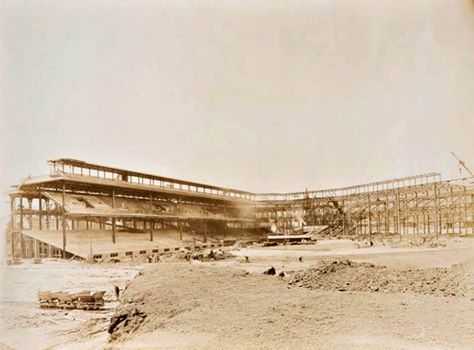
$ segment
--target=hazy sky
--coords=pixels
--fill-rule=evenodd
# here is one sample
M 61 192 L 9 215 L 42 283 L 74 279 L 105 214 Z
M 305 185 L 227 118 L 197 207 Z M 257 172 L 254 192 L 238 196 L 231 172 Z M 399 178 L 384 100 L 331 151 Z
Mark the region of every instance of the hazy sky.
M 293 191 L 340 186 L 439 170 L 445 179 L 459 175 L 457 165 L 449 151 L 455 151 L 474 169 L 474 2 L 461 0 L 391 1 L 374 0 L 258 1 L 11 1 L 0 2 L 0 133 L 2 189 L 27 175 L 47 172 L 46 160 L 67 157 L 191 180 L 255 191 Z

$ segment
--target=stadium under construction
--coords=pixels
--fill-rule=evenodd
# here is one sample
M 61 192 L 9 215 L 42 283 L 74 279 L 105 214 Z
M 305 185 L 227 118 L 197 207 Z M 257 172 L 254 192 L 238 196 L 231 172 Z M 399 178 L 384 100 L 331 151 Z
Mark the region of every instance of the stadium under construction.
M 160 254 L 182 249 L 200 249 L 232 244 L 237 240 L 264 240 L 269 234 L 273 236 L 306 235 L 321 235 L 339 237 L 370 237 L 374 235 L 402 237 L 406 235 L 428 236 L 453 235 L 472 235 L 474 231 L 474 181 L 472 177 L 443 181 L 439 173 L 430 173 L 341 188 L 290 193 L 255 193 L 159 176 L 64 158 L 50 161 L 50 174 L 26 178 L 9 192 L 11 211 L 7 232 L 8 252 L 12 258 L 75 257 L 94 260 L 133 258 L 141 255 Z

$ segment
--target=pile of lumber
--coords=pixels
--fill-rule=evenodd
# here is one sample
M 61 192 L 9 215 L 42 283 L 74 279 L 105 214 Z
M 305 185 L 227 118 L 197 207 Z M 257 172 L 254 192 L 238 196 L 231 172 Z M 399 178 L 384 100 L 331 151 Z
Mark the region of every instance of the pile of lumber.
M 39 291 L 38 294 L 38 298 L 41 308 L 53 308 L 72 309 L 95 310 L 102 308 L 104 305 L 104 297 L 105 291 L 92 292 L 90 291 L 84 291 L 77 293 L 72 293 L 60 291 L 61 292 L 51 292 L 47 291 L 43 292 Z

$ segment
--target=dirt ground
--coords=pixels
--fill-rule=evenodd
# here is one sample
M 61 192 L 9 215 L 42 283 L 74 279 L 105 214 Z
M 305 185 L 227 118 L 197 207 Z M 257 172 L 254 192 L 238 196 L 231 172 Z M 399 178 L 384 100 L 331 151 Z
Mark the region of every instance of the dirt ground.
M 0 289 L 0 350 L 4 344 L 16 349 L 32 349 L 61 348 L 102 349 L 107 341 L 107 335 L 106 331 L 111 315 L 118 303 L 115 299 L 113 289 L 115 285 L 123 289 L 128 282 L 134 277 L 143 266 L 138 264 L 130 266 L 122 265 L 105 265 L 91 264 L 75 261 L 67 262 L 61 261 L 43 260 L 43 264 L 33 264 L 27 261 L 20 265 L 8 266 L 0 266 L 0 274 L 2 283 Z M 86 289 L 97 290 L 105 290 L 106 305 L 103 311 L 93 311 L 46 309 L 40 309 L 37 300 L 37 291 L 80 291 Z
M 238 248 L 232 251 L 236 258 L 214 262 L 161 261 L 155 264 L 129 266 L 122 263 L 115 265 L 90 265 L 83 263 L 53 262 L 2 267 L 3 277 L 12 282 L 1 290 L 0 305 L 1 310 L 0 341 L 17 349 L 287 349 L 474 349 L 474 245 L 468 240 L 454 240 L 442 248 L 409 247 L 395 248 L 378 243 L 373 247 L 367 247 L 361 242 L 336 240 L 319 242 L 315 245 Z M 51 290 L 93 288 L 107 290 L 110 297 L 114 283 L 124 287 L 130 280 L 120 304 L 109 302 L 106 310 L 99 312 L 40 310 L 36 303 L 36 291 L 48 285 Z M 272 265 L 278 274 L 270 277 L 261 273 Z M 339 268 L 332 268 L 331 263 L 351 260 L 351 266 L 339 263 Z M 283 277 L 277 277 L 282 270 L 287 274 Z M 112 334 L 106 331 L 113 323 Z M 305 276 L 295 282 L 295 276 Z M 375 288 L 382 283 L 386 288 Z

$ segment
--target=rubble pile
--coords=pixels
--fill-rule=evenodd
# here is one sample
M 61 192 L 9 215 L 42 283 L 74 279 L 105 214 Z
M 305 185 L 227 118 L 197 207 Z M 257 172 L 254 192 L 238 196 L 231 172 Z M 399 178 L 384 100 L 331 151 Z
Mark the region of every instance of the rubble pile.
M 437 296 L 474 296 L 474 288 L 471 276 L 467 275 L 463 266 L 454 266 L 450 268 L 404 269 L 399 269 L 376 265 L 369 263 L 361 263 L 348 260 L 334 260 L 332 261 L 323 261 L 318 265 L 295 273 L 291 276 L 289 283 L 296 286 L 333 291 L 353 291 L 372 292 L 429 294 Z
M 188 250 L 183 249 L 176 254 L 175 255 L 175 260 L 187 260 L 185 261 L 195 260 L 204 262 L 211 261 L 215 261 L 227 259 L 235 257 L 235 256 L 226 250 L 218 249 L 209 249 L 202 251 L 193 252 Z

